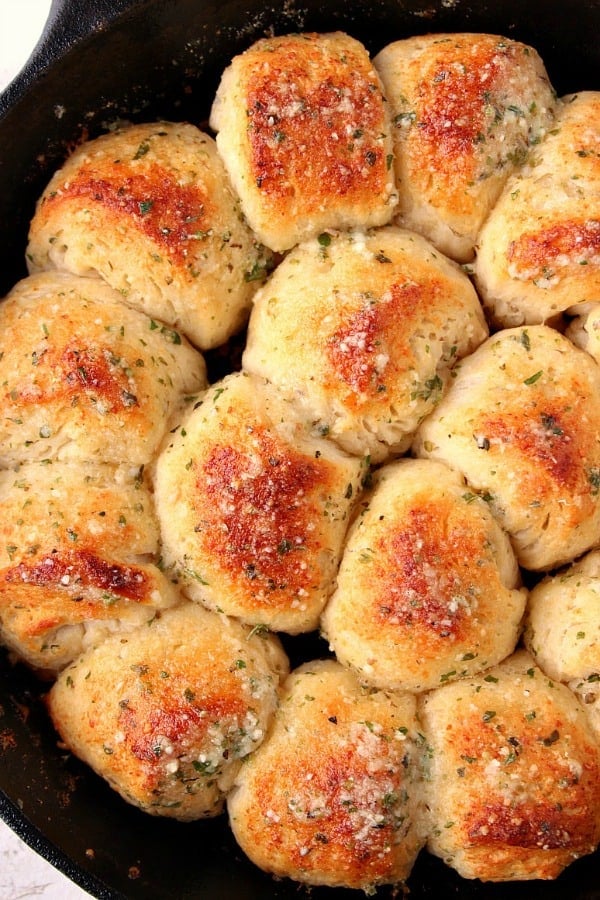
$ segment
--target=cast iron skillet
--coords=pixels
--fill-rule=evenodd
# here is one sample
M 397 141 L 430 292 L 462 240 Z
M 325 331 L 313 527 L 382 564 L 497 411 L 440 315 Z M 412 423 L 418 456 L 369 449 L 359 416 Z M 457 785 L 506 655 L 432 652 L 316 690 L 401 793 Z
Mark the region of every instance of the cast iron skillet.
M 600 89 L 600 0 L 488 0 L 284 0 L 269 7 L 259 0 L 54 0 L 46 30 L 30 62 L 0 98 L 0 297 L 25 273 L 24 253 L 27 230 L 35 202 L 52 173 L 75 143 L 96 135 L 117 118 L 146 122 L 161 117 L 177 121 L 205 122 L 220 74 L 230 57 L 266 33 L 342 29 L 362 40 L 373 54 L 392 39 L 429 31 L 488 31 L 523 40 L 539 49 L 558 94 L 585 89 Z M 191 824 L 155 819 L 128 806 L 99 778 L 60 747 L 43 709 L 44 684 L 0 650 L 0 815 L 30 846 L 100 900 L 185 898 L 255 900 L 309 897 L 308 892 L 289 881 L 274 881 L 253 867 L 238 850 L 223 818 Z M 463 881 L 439 861 L 422 852 L 409 882 L 411 900 L 457 896 L 471 900 L 564 900 L 600 900 L 600 851 L 572 865 L 557 881 L 499 885 Z M 312 638 L 288 641 L 292 661 L 326 654 L 325 645 Z M 355 892 L 316 888 L 309 895 L 316 900 L 348 900 Z M 381 890 L 377 896 L 392 897 L 392 890 Z

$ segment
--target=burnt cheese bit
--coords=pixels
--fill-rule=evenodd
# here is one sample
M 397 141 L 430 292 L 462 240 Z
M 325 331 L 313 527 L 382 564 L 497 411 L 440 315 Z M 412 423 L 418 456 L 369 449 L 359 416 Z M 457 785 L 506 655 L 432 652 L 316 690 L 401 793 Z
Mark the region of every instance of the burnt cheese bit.
M 214 210 L 206 193 L 196 184 L 182 184 L 173 173 L 155 163 L 146 167 L 145 171 L 134 172 L 128 167 L 103 161 L 103 164 L 83 164 L 74 177 L 57 191 L 44 197 L 43 205 L 52 206 L 69 202 L 73 199 L 83 199 L 89 202 L 92 213 L 95 207 L 101 207 L 114 216 L 114 226 L 118 227 L 119 222 L 127 222 L 128 226 L 141 231 L 179 263 L 184 262 L 194 241 L 201 241 L 206 238 L 211 227 Z

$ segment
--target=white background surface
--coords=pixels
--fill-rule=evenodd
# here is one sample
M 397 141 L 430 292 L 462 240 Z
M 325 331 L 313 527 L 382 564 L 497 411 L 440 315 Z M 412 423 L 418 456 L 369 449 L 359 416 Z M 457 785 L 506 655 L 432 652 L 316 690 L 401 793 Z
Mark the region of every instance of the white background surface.
M 2 89 L 21 68 L 27 60 L 41 33 L 50 8 L 50 0 L 0 0 L 0 89 Z
M 25 844 L 0 820 L 0 900 L 89 900 L 90 895 L 80 889 L 35 853 Z M 26 62 L 42 31 L 50 8 L 50 0 L 0 0 L 0 91 L 16 75 Z

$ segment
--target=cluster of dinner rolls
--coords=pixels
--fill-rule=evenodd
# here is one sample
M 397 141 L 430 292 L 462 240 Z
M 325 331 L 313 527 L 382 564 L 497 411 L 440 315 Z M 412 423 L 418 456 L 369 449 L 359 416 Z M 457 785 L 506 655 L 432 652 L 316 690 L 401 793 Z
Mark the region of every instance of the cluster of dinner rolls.
M 29 271 L 0 304 L 0 639 L 16 656 L 51 680 L 46 701 L 60 740 L 132 804 L 151 814 L 187 821 L 226 814 L 239 847 L 263 871 L 301 883 L 364 890 L 405 883 L 423 847 L 470 880 L 501 881 L 556 878 L 571 861 L 596 851 L 600 837 L 600 92 L 557 97 L 537 51 L 515 40 L 488 34 L 421 35 L 393 41 L 373 57 L 350 35 L 311 33 L 264 37 L 236 56 L 224 70 L 205 129 L 186 122 L 122 123 L 76 148 L 44 190 L 33 216 L 26 255 Z

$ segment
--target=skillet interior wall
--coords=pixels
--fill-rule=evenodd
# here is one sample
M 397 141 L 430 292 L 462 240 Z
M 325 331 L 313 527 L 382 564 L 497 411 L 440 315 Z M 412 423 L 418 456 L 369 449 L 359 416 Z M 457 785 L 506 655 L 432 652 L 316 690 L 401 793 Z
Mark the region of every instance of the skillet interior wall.
M 582 0 L 566 6 L 557 0 L 468 2 L 460 0 L 305 0 L 272 3 L 207 0 L 55 0 L 50 27 L 34 59 L 0 100 L 0 295 L 25 274 L 24 252 L 27 230 L 36 200 L 50 176 L 72 146 L 87 136 L 93 137 L 117 119 L 148 120 L 161 117 L 199 122 L 206 118 L 221 71 L 227 60 L 266 32 L 343 29 L 362 40 L 373 54 L 391 40 L 427 31 L 464 30 L 496 32 L 528 42 L 540 51 L 558 93 L 598 87 L 600 0 Z M 277 884 L 254 869 L 236 849 L 223 820 L 186 826 L 152 819 L 124 806 L 110 789 L 59 748 L 40 701 L 44 689 L 28 671 L 12 667 L 0 651 L 0 789 L 4 791 L 0 812 L 27 841 L 97 897 L 216 899 L 234 895 L 238 900 L 302 897 L 295 885 Z M 506 897 L 507 887 L 464 883 L 440 862 L 429 857 L 418 862 L 410 884 L 412 898 L 451 896 L 494 900 Z M 598 856 L 577 863 L 555 884 L 510 885 L 511 900 L 598 900 Z M 350 892 L 314 890 L 312 900 L 347 898 Z

